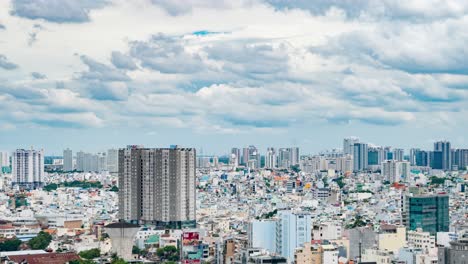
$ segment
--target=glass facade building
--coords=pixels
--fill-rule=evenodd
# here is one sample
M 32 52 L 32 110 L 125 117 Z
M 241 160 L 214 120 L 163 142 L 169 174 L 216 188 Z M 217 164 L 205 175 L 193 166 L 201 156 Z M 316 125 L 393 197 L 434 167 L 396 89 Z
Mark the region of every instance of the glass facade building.
M 423 231 L 428 232 L 434 235 L 438 232 L 449 232 L 449 199 L 448 195 L 430 195 L 426 196 L 406 196 L 406 225 L 409 230 L 415 230 L 421 227 Z

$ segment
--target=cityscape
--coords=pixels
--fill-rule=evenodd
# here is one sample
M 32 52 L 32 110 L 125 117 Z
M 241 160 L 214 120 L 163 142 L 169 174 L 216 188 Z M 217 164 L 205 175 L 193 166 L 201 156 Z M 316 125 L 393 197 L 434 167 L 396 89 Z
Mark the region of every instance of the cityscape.
M 169 264 L 468 264 L 468 0 L 0 0 L 0 264 L 119 264 L 142 263 Z
M 2 215 L 0 222 L 2 257 L 8 263 L 16 263 L 19 258 L 27 258 L 29 263 L 46 262 L 48 258 L 57 258 L 64 263 L 125 263 L 251 263 L 461 263 L 468 255 L 468 209 L 467 205 L 468 149 L 455 147 L 447 140 L 435 142 L 432 150 L 413 148 L 408 150 L 390 146 L 378 146 L 364 142 L 357 137 L 346 137 L 341 148 L 313 154 L 302 153 L 300 147 L 271 147 L 261 150 L 252 145 L 230 148 L 223 156 L 199 156 L 196 149 L 173 145 L 163 148 L 134 145 L 110 149 L 104 152 L 92 153 L 64 148 L 62 156 L 46 156 L 44 149 L 18 149 L 12 152 L 2 151 L 0 161 L 2 168 L 0 203 Z

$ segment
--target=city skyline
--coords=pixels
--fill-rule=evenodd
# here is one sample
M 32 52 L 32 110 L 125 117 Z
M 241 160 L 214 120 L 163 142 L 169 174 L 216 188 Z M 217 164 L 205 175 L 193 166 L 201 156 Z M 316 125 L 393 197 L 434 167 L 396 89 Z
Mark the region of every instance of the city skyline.
M 308 153 L 339 146 L 339 138 L 357 134 L 367 142 L 409 148 L 414 141 L 423 149 L 440 138 L 449 138 L 454 145 L 468 144 L 465 138 L 468 92 L 464 30 L 468 5 L 462 1 L 411 2 L 364 1 L 352 5 L 347 1 L 284 1 L 262 0 L 220 1 L 164 1 L 158 0 L 40 1 L 10 0 L 0 2 L 0 142 L 3 148 L 11 150 L 19 146 L 45 146 L 55 154 L 67 147 L 75 149 L 85 145 L 94 152 L 111 147 L 135 143 L 153 146 L 177 144 L 204 148 L 207 153 L 220 153 L 233 145 L 254 144 L 264 148 L 271 144 L 287 146 L 300 146 Z
M 28 149 L 32 148 L 39 149 L 43 149 L 46 156 L 63 156 L 63 151 L 70 148 L 73 152 L 73 156 L 76 156 L 76 153 L 82 151 L 88 153 L 104 153 L 111 149 L 121 149 L 131 145 L 140 145 L 146 147 L 156 147 L 160 148 L 169 147 L 172 145 L 178 145 L 184 147 L 194 147 L 199 153 L 199 155 L 208 156 L 226 156 L 230 154 L 232 148 L 237 148 L 241 149 L 246 148 L 249 146 L 256 146 L 262 156 L 267 155 L 268 149 L 272 147 L 277 150 L 281 148 L 295 147 L 299 147 L 301 156 L 306 155 L 312 155 L 339 149 L 339 150 L 344 151 L 343 146 L 343 140 L 349 138 L 356 138 L 359 142 L 368 144 L 368 147 L 374 146 L 383 147 L 390 147 L 393 149 L 403 149 L 405 155 L 408 155 L 411 149 L 432 150 L 434 149 L 434 143 L 441 141 L 447 141 L 451 143 L 452 149 L 468 149 L 468 144 L 456 144 L 450 139 L 444 138 L 434 139 L 422 144 L 418 144 L 418 142 L 414 142 L 407 146 L 395 145 L 371 142 L 358 136 L 346 136 L 339 139 L 338 138 L 336 144 L 324 145 L 323 148 L 310 151 L 305 147 L 301 145 L 270 143 L 263 144 L 247 143 L 234 145 L 228 142 L 225 143 L 227 148 L 217 146 L 218 151 L 210 151 L 210 145 L 208 144 L 200 146 L 196 146 L 188 144 L 175 144 L 176 142 L 170 142 L 159 144 L 144 144 L 140 142 L 132 142 L 128 144 L 112 144 L 102 147 L 85 146 L 81 145 L 77 147 L 71 147 L 72 144 L 57 147 L 57 148 L 52 151 L 48 148 L 32 144 L 26 145 L 17 145 L 11 149 L 6 148 L 9 144 L 4 144 L 0 145 L 0 151 L 12 152 L 18 149 Z

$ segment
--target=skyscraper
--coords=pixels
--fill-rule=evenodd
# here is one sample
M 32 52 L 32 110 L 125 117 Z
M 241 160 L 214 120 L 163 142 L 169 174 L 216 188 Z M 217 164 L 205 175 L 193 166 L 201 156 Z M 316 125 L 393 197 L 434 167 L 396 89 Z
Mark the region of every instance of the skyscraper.
M 354 146 L 353 160 L 354 162 L 353 170 L 356 171 L 360 171 L 364 170 L 368 168 L 368 147 L 366 143 L 355 143 Z
M 383 148 L 381 147 L 368 147 L 368 165 L 381 165 L 381 163 L 385 160 Z
M 9 153 L 5 151 L 1 151 L 0 154 L 0 172 L 2 167 L 9 167 L 10 165 L 9 157 Z
M 441 159 L 442 170 L 451 170 L 452 161 L 451 158 L 451 146 L 450 142 L 446 141 L 439 141 L 434 143 L 434 152 L 439 151 L 441 152 L 441 157 L 436 157 L 440 159 Z
M 425 151 L 417 148 L 412 148 L 410 151 L 410 162 L 412 166 L 430 166 L 430 156 L 431 156 L 429 151 Z
M 68 149 L 63 150 L 63 171 L 72 171 L 73 169 L 73 154 L 71 149 L 67 148 Z
M 261 157 L 260 153 L 256 147 L 252 145 L 251 145 L 247 148 L 243 148 L 243 153 L 242 160 L 244 165 L 249 167 L 252 169 L 256 169 L 261 168 Z
M 291 147 L 290 149 L 289 147 L 290 156 L 291 166 L 296 165 L 300 164 L 299 163 L 300 156 L 299 152 L 299 148 L 297 147 Z
M 248 162 L 250 158 L 250 154 L 248 153 L 250 153 L 249 149 L 251 148 L 243 148 L 242 159 L 242 165 L 247 165 Z
M 37 188 L 42 186 L 42 182 L 44 174 L 44 157 L 43 150 L 33 150 L 17 149 L 13 154 L 13 159 L 12 166 L 13 170 L 12 185 L 27 189 L 32 189 Z
M 160 227 L 169 227 L 173 228 L 196 227 L 195 208 L 195 173 L 196 151 L 192 148 L 145 148 L 134 146 L 130 146 L 125 149 L 119 149 L 119 219 L 132 222 L 153 224 Z
M 286 148 L 280 148 L 278 151 L 278 167 L 283 168 L 289 168 L 292 164 L 291 160 L 289 159 L 291 158 L 290 149 Z
M 404 159 L 404 150 L 399 148 L 395 148 L 393 151 L 393 160 L 399 161 L 403 161 Z
M 97 166 L 97 170 L 98 172 L 107 171 L 107 157 L 106 152 L 101 152 L 103 153 L 98 153 L 97 156 L 98 161 Z
M 466 169 L 468 165 L 468 149 L 456 149 L 455 152 L 455 154 L 453 158 L 454 160 L 454 164 L 457 165 L 458 169 L 461 170 L 466 170 Z
M 404 202 L 404 220 L 405 224 L 409 230 L 415 230 L 419 228 L 426 232 L 430 232 L 433 236 L 438 232 L 449 232 L 449 199 L 448 195 L 443 195 L 439 194 L 437 195 L 415 195 L 417 196 L 406 195 Z
M 241 156 L 241 152 L 239 148 L 232 148 L 231 151 L 231 158 L 232 158 L 234 162 L 232 164 L 236 166 L 238 166 L 240 163 Z
M 343 152 L 345 155 L 348 154 L 353 155 L 354 153 L 354 145 L 355 143 L 359 143 L 359 139 L 356 137 L 348 137 L 350 138 L 345 138 L 343 141 Z
M 271 168 L 276 168 L 277 164 L 276 166 L 277 159 L 276 152 L 274 148 L 268 148 L 265 157 L 265 167 L 268 168 L 273 169 Z
M 107 170 L 111 173 L 116 173 L 118 172 L 119 150 L 117 149 L 109 149 L 107 152 Z
M 85 153 L 83 151 L 79 151 L 78 153 L 77 151 L 76 158 L 76 170 L 79 171 L 84 171 L 84 159 Z

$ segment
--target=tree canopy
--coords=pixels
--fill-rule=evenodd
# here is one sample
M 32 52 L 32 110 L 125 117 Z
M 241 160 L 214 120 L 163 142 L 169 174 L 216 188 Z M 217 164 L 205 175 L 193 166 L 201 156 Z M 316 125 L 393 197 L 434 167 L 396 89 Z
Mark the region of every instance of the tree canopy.
M 29 247 L 34 250 L 42 249 L 46 249 L 50 243 L 52 239 L 52 237 L 50 234 L 43 231 L 40 231 L 37 236 L 29 240 L 28 243 Z

